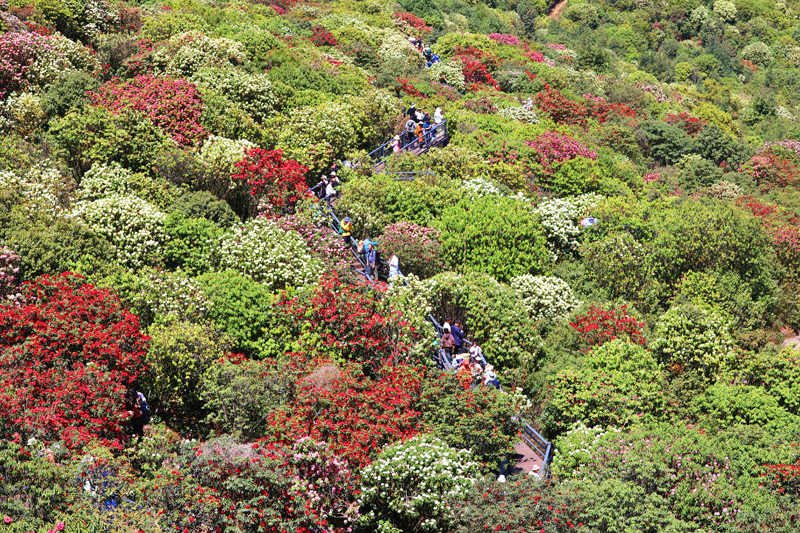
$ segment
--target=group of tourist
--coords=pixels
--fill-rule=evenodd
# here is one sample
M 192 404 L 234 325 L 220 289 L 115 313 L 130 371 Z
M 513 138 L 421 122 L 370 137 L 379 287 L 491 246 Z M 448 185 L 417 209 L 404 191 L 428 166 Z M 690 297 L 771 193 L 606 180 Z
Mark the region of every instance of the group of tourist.
M 356 252 L 360 254 L 365 266 L 365 273 L 371 280 L 374 273 L 377 274 L 377 266 L 380 262 L 378 247 L 378 241 L 374 241 L 368 237 L 358 242 Z M 352 234 L 354 226 L 352 221 L 349 217 L 345 217 L 340 224 L 340 229 L 343 240 L 346 246 L 353 247 Z M 391 284 L 393 278 L 399 275 L 399 258 L 390 250 L 387 263 L 389 270 L 389 281 Z
M 329 178 L 326 174 L 321 176 L 321 183 L 317 192 L 318 197 L 322 200 L 326 201 L 330 208 L 332 200 L 339 196 L 337 187 L 341 184 L 337 174 L 336 170 L 332 170 Z
M 440 124 L 444 123 L 444 117 L 441 107 L 436 107 L 432 118 L 428 112 L 426 112 L 412 103 L 406 112 L 408 117 L 402 137 L 397 134 L 392 141 L 391 145 L 394 153 L 397 153 L 407 146 L 416 141 L 418 145 L 430 146 L 434 136 L 434 132 Z
M 492 365 L 488 364 L 483 368 L 480 363 L 483 350 L 475 343 L 471 343 L 469 350 L 465 350 L 466 340 L 463 331 L 463 323 L 459 320 L 454 322 L 452 318 L 447 318 L 442 327 L 441 347 L 444 351 L 448 360 L 456 364 L 459 371 L 465 370 L 470 373 L 473 382 L 471 386 L 492 386 L 499 390 L 499 381 Z

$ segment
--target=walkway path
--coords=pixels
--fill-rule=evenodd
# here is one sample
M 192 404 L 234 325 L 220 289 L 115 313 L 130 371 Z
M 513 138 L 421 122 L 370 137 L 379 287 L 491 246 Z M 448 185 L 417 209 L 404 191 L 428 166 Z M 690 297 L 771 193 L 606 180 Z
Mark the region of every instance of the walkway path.
M 556 20 L 560 19 L 562 13 L 567 6 L 568 0 L 560 0 L 547 15 L 550 18 Z

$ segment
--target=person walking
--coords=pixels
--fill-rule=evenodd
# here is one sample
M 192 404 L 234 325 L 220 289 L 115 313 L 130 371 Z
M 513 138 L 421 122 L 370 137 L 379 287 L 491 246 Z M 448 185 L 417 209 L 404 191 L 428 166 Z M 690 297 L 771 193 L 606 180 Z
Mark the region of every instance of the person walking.
M 443 112 L 441 107 L 437 107 L 435 110 L 433 119 L 434 119 L 435 124 L 437 125 L 441 124 L 444 120 Z
M 399 153 L 401 150 L 401 143 L 400 136 L 396 135 L 393 139 L 391 143 L 393 153 Z
M 441 339 L 441 345 L 444 349 L 447 356 L 448 362 L 452 361 L 453 353 L 453 348 L 455 344 L 455 340 L 449 328 L 444 328 L 444 334 Z
M 353 227 L 353 223 L 349 217 L 345 217 L 341 223 L 341 232 L 345 245 L 351 246 L 351 238 Z
M 334 180 L 332 179 L 327 181 L 325 192 L 325 199 L 329 207 L 332 208 L 331 201 L 336 196 L 337 192 L 334 186 Z
M 404 145 L 412 144 L 414 137 L 414 132 L 416 127 L 416 123 L 411 117 L 406 123 L 405 132 L 405 136 Z
M 457 320 L 453 326 L 451 327 L 451 331 L 455 339 L 455 353 L 458 354 L 462 352 L 463 348 L 463 344 L 464 334 L 461 328 L 462 326 L 461 322 Z
M 373 273 L 377 274 L 376 266 L 377 256 L 377 252 L 371 241 L 367 242 L 365 241 L 366 250 L 365 253 L 365 271 L 367 276 L 371 279 Z
M 408 113 L 409 119 L 415 119 L 415 115 L 417 110 L 416 105 L 415 103 L 412 103 L 410 107 L 409 107 L 407 111 Z
M 389 252 L 390 256 L 388 260 L 389 270 L 389 283 L 392 283 L 392 278 L 397 276 L 400 274 L 399 267 L 399 259 L 393 252 Z
M 432 138 L 433 126 L 430 120 L 430 115 L 426 114 L 423 121 L 423 125 L 424 141 L 426 146 L 430 146 Z

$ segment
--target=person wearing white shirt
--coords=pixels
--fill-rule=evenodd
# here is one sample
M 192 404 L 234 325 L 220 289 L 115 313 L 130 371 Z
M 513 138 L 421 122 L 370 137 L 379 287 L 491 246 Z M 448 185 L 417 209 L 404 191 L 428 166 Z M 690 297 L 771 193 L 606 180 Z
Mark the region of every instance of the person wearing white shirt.
M 390 284 L 393 277 L 398 276 L 400 272 L 399 269 L 399 258 L 392 252 L 390 252 L 390 256 L 388 261 L 389 269 L 389 276 Z

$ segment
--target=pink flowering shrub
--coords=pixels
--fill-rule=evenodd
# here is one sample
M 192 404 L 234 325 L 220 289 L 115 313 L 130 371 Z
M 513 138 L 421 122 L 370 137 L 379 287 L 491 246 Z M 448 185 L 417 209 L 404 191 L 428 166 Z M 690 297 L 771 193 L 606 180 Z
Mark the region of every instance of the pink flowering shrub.
M 796 280 L 800 279 L 800 228 L 796 225 L 791 225 L 787 224 L 773 228 L 769 232 L 778 259 L 781 264 L 787 268 L 789 276 Z
M 320 227 L 301 215 L 287 215 L 276 220 L 278 226 L 285 230 L 291 230 L 299 234 L 312 253 L 327 265 L 327 269 L 338 273 L 340 277 L 346 277 L 350 271 L 351 255 L 341 237 L 325 226 Z
M 541 52 L 537 51 L 532 51 L 523 55 L 527 57 L 531 60 L 537 63 L 541 63 L 545 62 L 545 57 Z
M 800 141 L 788 139 L 783 141 L 768 142 L 761 146 L 755 153 L 758 155 L 771 151 L 775 148 L 782 148 L 793 153 L 800 159 Z
M 408 222 L 402 221 L 386 227 L 383 235 L 378 238 L 381 249 L 384 253 L 384 260 L 388 260 L 389 255 L 392 251 L 399 259 L 401 272 L 406 275 L 413 274 L 423 279 L 435 275 L 445 267 L 440 239 L 440 234 L 438 230 Z
M 509 34 L 489 33 L 487 37 L 501 44 L 512 45 L 519 45 L 520 41 L 518 37 Z
M 649 173 L 644 176 L 644 182 L 647 183 L 655 182 L 659 181 L 660 177 L 661 176 L 657 173 Z
M 18 296 L 19 284 L 19 268 L 20 256 L 16 254 L 13 250 L 5 246 L 0 246 L 0 300 L 14 300 Z
M 142 75 L 126 81 L 116 78 L 104 84 L 95 92 L 90 94 L 91 104 L 96 107 L 105 108 L 116 114 L 124 110 L 133 110 L 141 112 L 150 118 L 152 122 L 182 146 L 195 146 L 207 138 L 207 133 L 200 123 L 200 118 L 202 111 L 202 98 L 196 87 L 189 81 L 162 76 Z
M 547 45 L 550 49 L 560 51 L 564 51 L 569 49 L 566 45 L 562 44 L 552 43 L 547 43 Z
M 559 164 L 565 161 L 574 159 L 578 157 L 582 157 L 594 160 L 598 157 L 594 151 L 589 150 L 588 147 L 570 136 L 557 132 L 546 132 L 531 141 L 526 141 L 526 145 L 534 150 L 533 158 L 542 168 L 542 173 L 546 175 L 552 175 Z
M 394 16 L 397 21 L 402 21 L 419 33 L 429 33 L 433 28 L 427 25 L 423 19 L 411 13 L 405 12 L 400 13 L 395 13 Z
M 657 102 L 662 103 L 668 101 L 668 96 L 656 85 L 646 84 L 642 82 L 637 83 L 637 87 L 644 92 L 650 94 L 654 96 Z
M 4 98 L 10 93 L 21 90 L 26 90 L 37 74 L 36 62 L 48 54 L 55 54 L 49 42 L 52 38 L 34 33 L 9 32 L 0 36 L 0 98 Z

